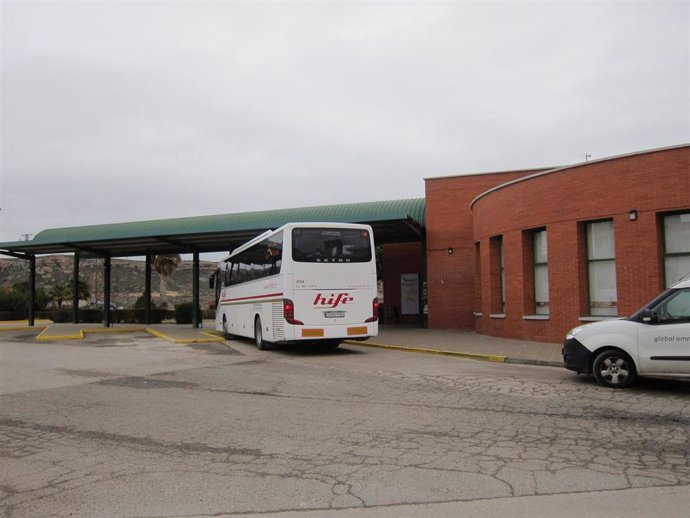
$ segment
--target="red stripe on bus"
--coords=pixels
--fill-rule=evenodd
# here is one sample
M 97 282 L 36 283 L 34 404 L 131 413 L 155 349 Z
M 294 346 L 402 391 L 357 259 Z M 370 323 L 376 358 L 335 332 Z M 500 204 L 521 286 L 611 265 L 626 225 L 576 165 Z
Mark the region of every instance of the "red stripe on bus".
M 260 299 L 271 297 L 281 297 L 282 299 L 283 293 L 281 292 L 279 293 L 275 293 L 262 295 L 243 297 L 228 299 L 224 299 L 220 301 L 221 304 L 226 303 L 231 303 L 240 301 Z

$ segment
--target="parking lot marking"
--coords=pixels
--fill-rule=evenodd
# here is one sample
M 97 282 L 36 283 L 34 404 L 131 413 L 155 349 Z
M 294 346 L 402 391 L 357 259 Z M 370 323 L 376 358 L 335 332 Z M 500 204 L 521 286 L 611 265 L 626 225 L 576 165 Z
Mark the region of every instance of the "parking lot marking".
M 380 344 L 368 341 L 364 342 L 352 340 L 347 340 L 346 343 L 363 346 L 410 352 L 414 352 L 426 354 L 452 356 L 481 361 L 487 361 L 501 363 L 506 363 L 506 357 L 501 355 L 495 355 L 476 353 L 472 353 L 444 350 L 424 348 L 404 346 Z

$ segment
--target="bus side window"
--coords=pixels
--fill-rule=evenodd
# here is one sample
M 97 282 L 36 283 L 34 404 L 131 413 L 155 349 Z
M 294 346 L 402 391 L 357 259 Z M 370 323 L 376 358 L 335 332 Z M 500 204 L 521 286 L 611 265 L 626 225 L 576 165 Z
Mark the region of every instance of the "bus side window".
M 233 263 L 226 263 L 226 267 L 224 271 L 224 286 L 230 286 L 231 284 L 231 275 Z
M 237 264 L 237 269 L 236 269 L 232 279 L 233 284 L 237 284 L 251 280 L 251 270 L 250 272 L 251 265 L 247 263 L 240 260 Z

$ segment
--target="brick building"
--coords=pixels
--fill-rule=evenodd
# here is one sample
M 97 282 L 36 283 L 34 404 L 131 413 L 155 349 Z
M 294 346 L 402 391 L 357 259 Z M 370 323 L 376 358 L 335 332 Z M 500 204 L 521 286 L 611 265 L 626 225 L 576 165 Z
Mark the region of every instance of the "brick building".
M 690 272 L 690 143 L 562 167 L 429 178 L 425 180 L 425 198 L 251 212 L 44 230 L 29 241 L 0 243 L 0 254 L 27 260 L 32 280 L 37 254 L 74 253 L 73 287 L 79 282 L 79 251 L 103 258 L 103 293 L 110 297 L 110 258 L 146 255 L 149 262 L 154 254 L 191 253 L 198 270 L 199 253 L 233 249 L 269 228 L 276 228 L 290 221 L 337 221 L 372 224 L 378 244 L 383 247 L 383 290 L 382 323 L 424 324 L 432 328 L 468 329 L 495 336 L 559 342 L 568 329 L 586 321 L 628 315 L 664 288 Z M 193 298 L 198 301 L 198 289 L 193 288 Z M 109 324 L 108 311 L 103 322 Z
M 488 335 L 560 342 L 566 330 L 587 321 L 626 315 L 690 271 L 690 144 L 587 162 L 573 166 L 551 169 L 513 171 L 426 179 L 426 264 L 429 327 L 472 329 Z

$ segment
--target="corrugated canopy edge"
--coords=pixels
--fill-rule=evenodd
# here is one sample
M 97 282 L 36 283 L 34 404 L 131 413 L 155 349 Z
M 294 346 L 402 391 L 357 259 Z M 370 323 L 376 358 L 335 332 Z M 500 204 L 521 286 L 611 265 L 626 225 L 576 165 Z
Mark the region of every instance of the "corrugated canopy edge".
M 420 241 L 425 225 L 425 198 L 409 199 L 283 209 L 131 222 L 48 229 L 40 232 L 31 240 L 0 243 L 0 252 L 8 255 L 64 253 L 77 252 L 98 256 L 120 256 L 173 253 L 228 251 L 268 229 L 274 229 L 290 222 L 338 222 L 371 224 L 378 243 Z

